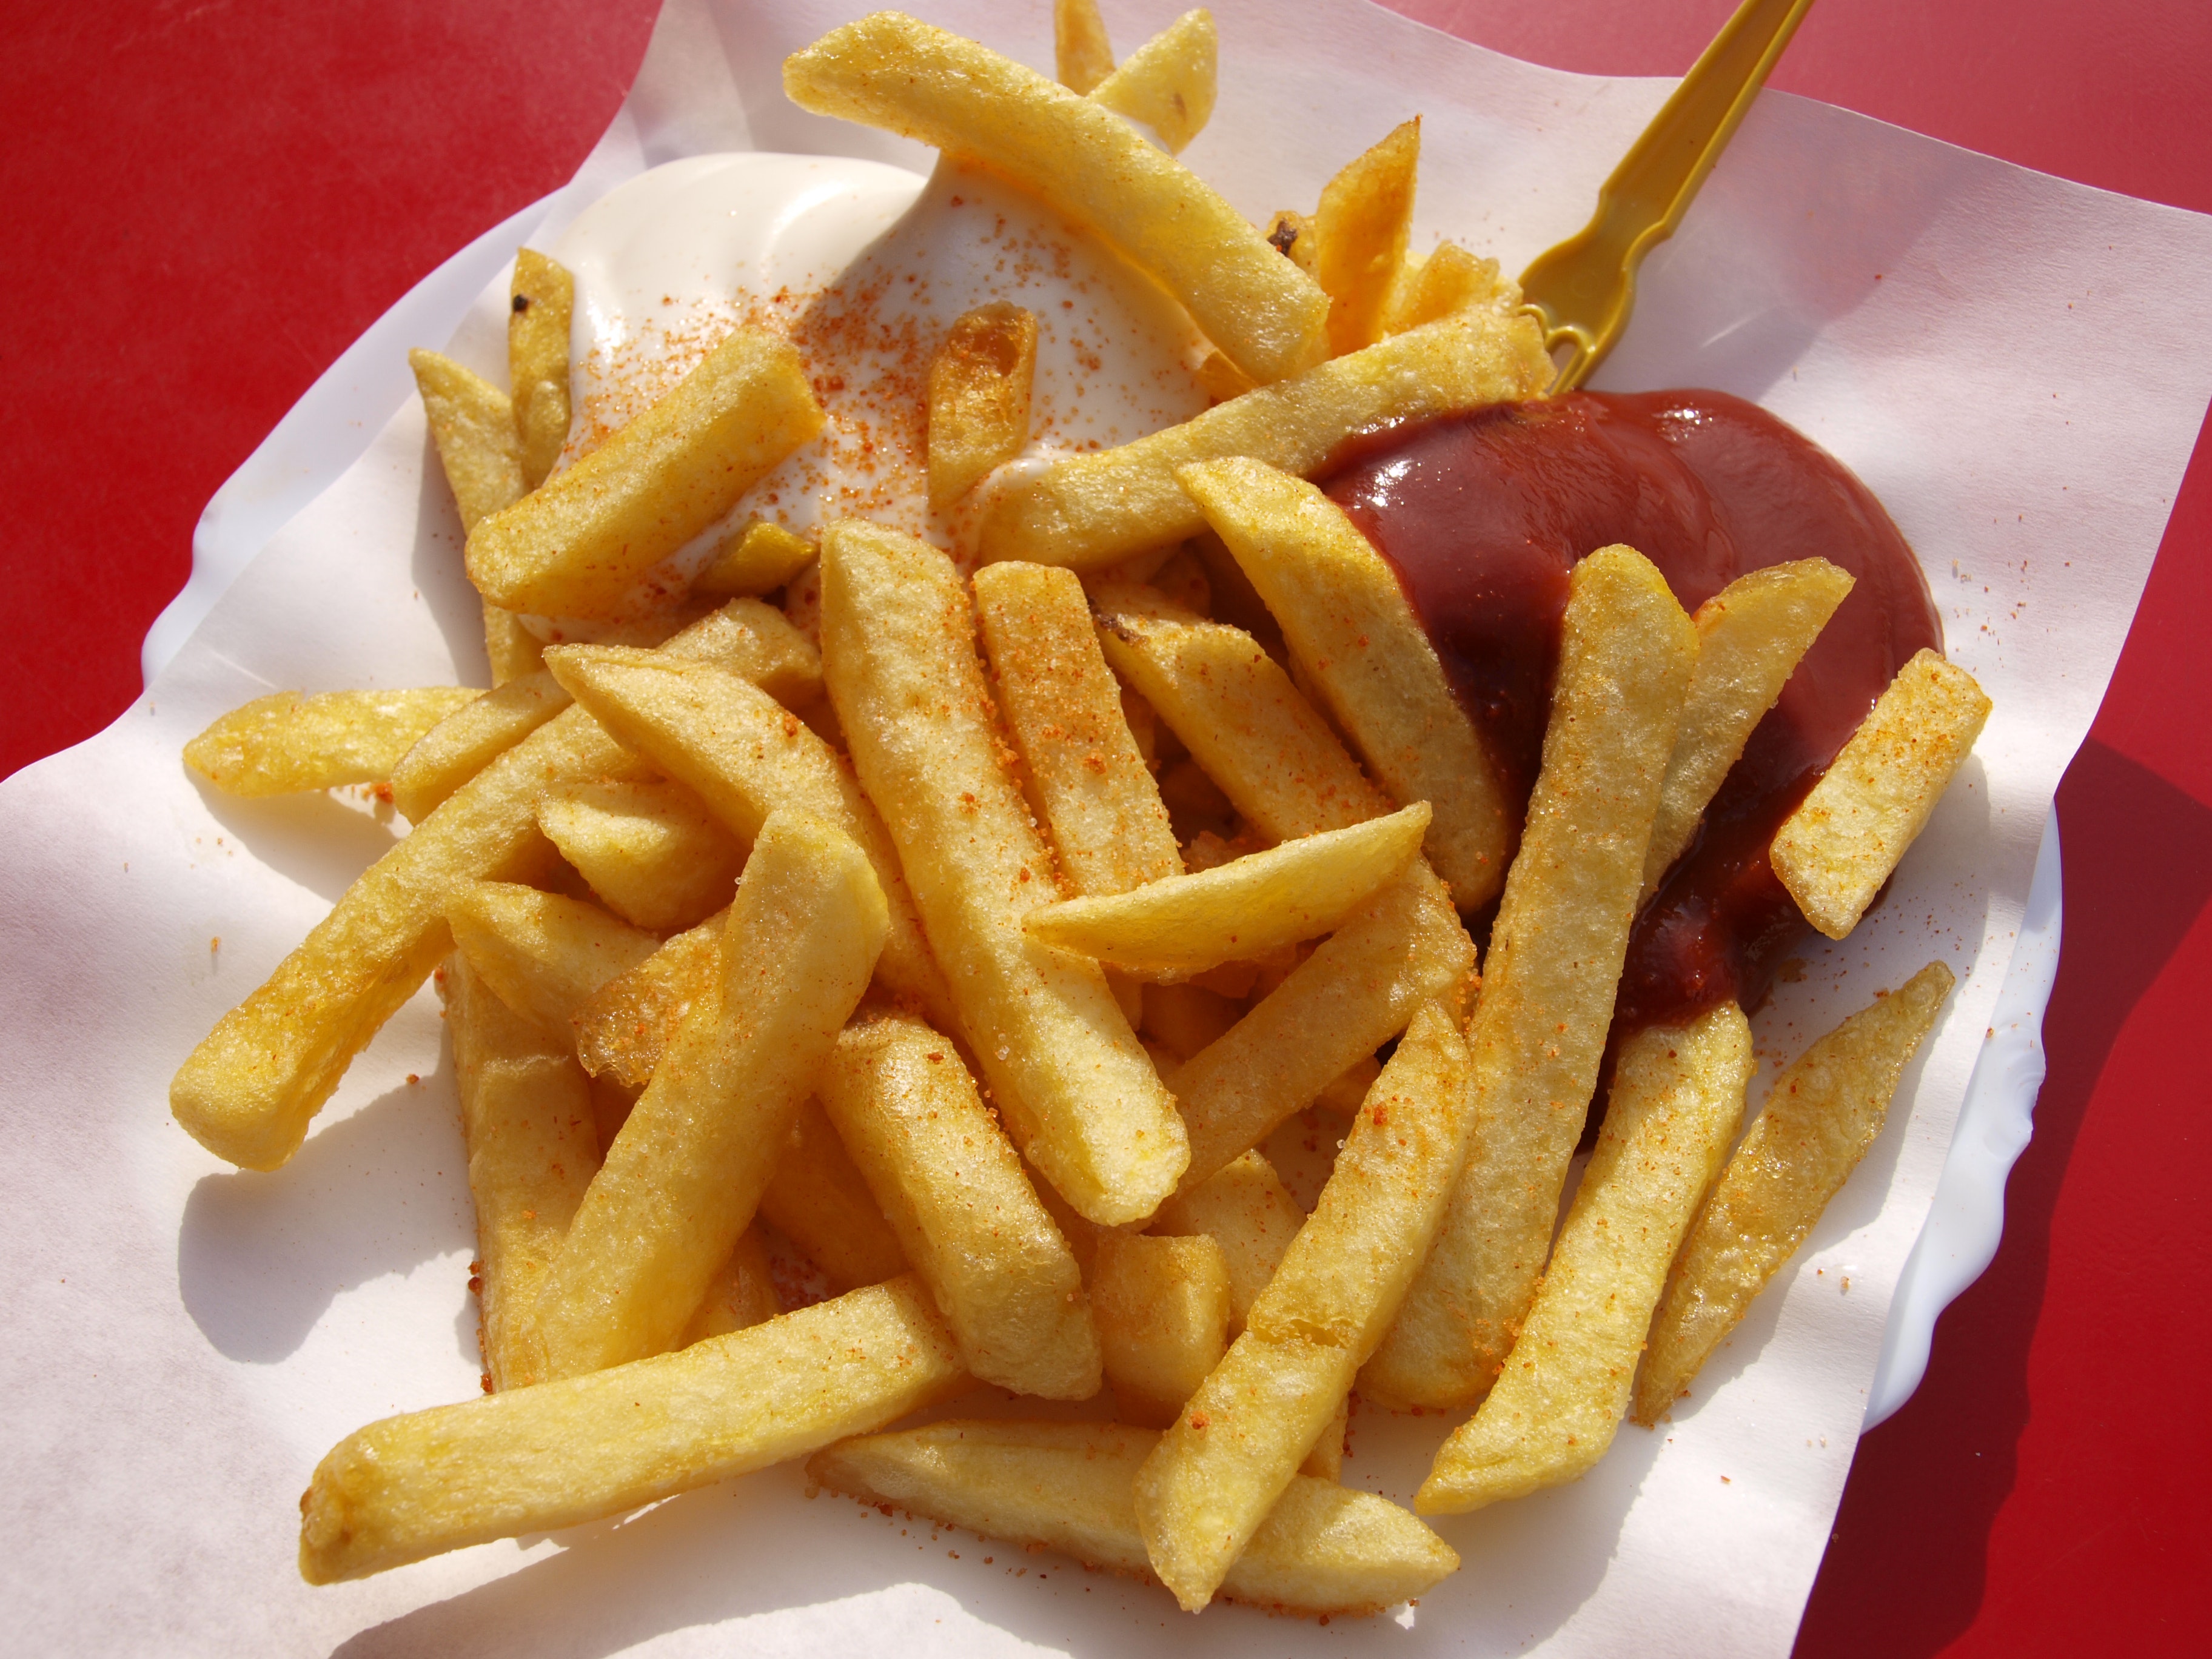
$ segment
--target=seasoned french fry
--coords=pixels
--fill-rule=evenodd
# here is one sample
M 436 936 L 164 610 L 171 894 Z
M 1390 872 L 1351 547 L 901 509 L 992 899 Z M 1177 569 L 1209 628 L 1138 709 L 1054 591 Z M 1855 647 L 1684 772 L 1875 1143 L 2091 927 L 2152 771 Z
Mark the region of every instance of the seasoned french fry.
M 820 1100 L 911 1261 L 944 1311 L 971 1374 L 1016 1392 L 1054 1399 L 1087 1400 L 1100 1385 L 1100 1347 L 1078 1263 L 1024 1175 L 1018 1156 L 980 1096 L 955 1046 L 920 1021 L 894 1015 L 858 1021 L 840 1036 L 820 1080 Z
M 311 1584 L 357 1578 L 469 1544 L 578 1524 L 793 1458 L 853 1434 L 867 1432 L 951 1394 L 967 1383 L 951 1334 L 918 1280 L 903 1278 L 664 1355 L 610 1370 L 383 1420 L 351 1434 L 321 1461 L 302 1503 L 301 1574 Z
M 1540 395 L 1553 377 L 1533 321 L 1480 311 L 1425 325 L 1221 404 L 1188 421 L 1111 450 L 1065 459 L 997 493 L 978 527 L 977 551 L 985 562 L 1018 559 L 1091 570 L 1142 550 L 1188 538 L 1203 527 L 1203 516 L 1175 480 L 1179 467 L 1193 463 L 1244 454 L 1300 475 L 1321 465 L 1355 433 L 1423 416 Z M 1296 268 L 1268 250 L 1278 266 Z
M 1145 1462 L 1135 1483 L 1138 1518 L 1155 1571 L 1188 1612 L 1202 1608 L 1318 1439 L 1334 1421 L 1358 1368 L 1389 1327 L 1440 1221 L 1462 1161 L 1472 1122 L 1468 1048 L 1442 1004 L 1423 1006 L 1358 1115 L 1316 1208 L 1247 1316 L 1245 1329 Z
M 1339 1403 L 1334 1417 L 1322 1430 L 1299 1467 L 1298 1475 L 1331 1481 L 1340 1480 L 1349 1418 L 1350 1396 L 1349 1392 Z
M 1154 1217 L 1150 1231 L 1161 1236 L 1208 1235 L 1223 1252 L 1230 1285 L 1231 1337 L 1241 1332 L 1250 1306 L 1272 1278 L 1306 1216 L 1271 1164 L 1255 1150 L 1231 1161 L 1212 1176 L 1166 1200 Z
M 1698 632 L 1698 658 L 1686 698 L 1676 748 L 1669 762 L 1645 864 L 1643 898 L 1647 901 L 1697 833 L 1703 814 L 1759 721 L 1775 703 L 1800 659 L 1855 584 L 1848 572 L 1816 557 L 1768 567 L 1741 576 L 1699 607 L 1693 619 Z
M 1108 33 L 1095 0 L 1054 0 L 1054 9 L 1057 79 L 1077 94 L 1086 94 L 1111 75 L 1115 66 Z
M 1091 100 L 1155 133 L 1169 154 L 1178 154 L 1204 128 L 1212 112 L 1217 93 L 1217 36 L 1211 13 L 1200 9 L 1185 14 L 1135 51 L 1119 67 L 1088 91 Z
M 1666 1273 L 1741 1122 L 1745 1089 L 1754 1065 L 1748 1024 L 1733 1003 L 1722 1004 L 1684 1027 L 1646 1028 L 1622 1045 L 1601 1132 L 1539 1288 L 1498 1380 L 1474 1416 L 1447 1438 L 1415 1500 L 1421 1514 L 1458 1513 L 1577 1479 L 1603 1456 L 1616 1432 Z
M 617 616 L 653 568 L 725 514 L 759 477 L 820 431 L 823 420 L 794 348 L 765 333 L 740 328 L 717 347 L 669 393 L 586 457 L 469 533 L 468 573 L 488 600 L 510 609 L 562 617 Z
M 902 1247 L 817 1099 L 804 1103 L 790 1131 L 775 1176 L 762 1195 L 758 1212 L 803 1251 L 839 1291 L 881 1282 L 910 1269 Z
M 569 706 L 571 698 L 542 667 L 506 678 L 493 690 L 460 705 L 422 734 L 405 753 L 389 775 L 394 803 L 412 823 L 418 823 L 489 763 Z
M 1315 363 L 1324 348 L 1327 298 L 1206 184 L 1143 139 L 1121 116 L 984 47 L 895 12 L 880 12 L 833 31 L 785 63 L 785 91 L 802 108 L 882 128 L 981 162 L 1095 232 L 1163 284 L 1213 343 L 1255 380 L 1269 382 Z
M 1480 307 L 1511 313 L 1520 303 L 1519 286 L 1503 276 L 1495 258 L 1479 259 L 1448 240 L 1417 263 L 1409 260 L 1401 271 L 1384 308 L 1380 331 L 1384 337 Z
M 994 703 L 975 653 L 975 623 L 966 592 L 945 554 L 901 534 L 848 520 L 829 527 L 823 537 L 823 633 L 825 674 L 861 780 L 881 808 L 969 1038 L 1017 1145 L 1079 1212 L 1103 1225 L 1142 1220 L 1174 1187 L 1188 1157 L 1182 1121 L 1096 965 L 1029 943 L 1020 930 L 1025 912 L 1058 896 L 1048 853 L 1002 762 Z
M 929 501 L 934 509 L 951 507 L 996 467 L 1017 456 L 1028 441 L 1038 327 L 1034 313 L 1006 301 L 994 301 L 962 314 L 951 325 L 929 367 L 927 441 Z
M 726 906 L 744 860 L 745 848 L 683 784 L 665 781 L 572 782 L 550 788 L 538 804 L 538 825 L 611 910 L 639 927 L 663 933 L 692 927 Z
M 1024 921 L 1030 938 L 1147 976 L 1183 978 L 1233 960 L 1250 958 L 1335 930 L 1363 908 L 1382 888 L 1401 878 L 1419 854 L 1430 816 L 1425 802 L 1358 825 L 1294 840 L 1201 872 L 1170 877 L 1120 894 L 1074 898 L 1031 911 Z
M 812 544 L 792 531 L 755 514 L 726 539 L 713 561 L 693 583 L 691 592 L 700 597 L 720 598 L 763 595 L 786 584 L 817 556 Z
M 983 568 L 975 574 L 974 592 L 980 630 L 1010 731 L 1029 772 L 1043 823 L 1067 880 L 1079 895 L 1111 895 L 1181 873 L 1182 863 L 1160 793 L 1124 713 L 1121 690 L 1106 665 L 1080 582 L 1065 569 L 1018 562 Z
M 1218 1039 L 1241 1019 L 1243 1012 L 1235 1000 L 1199 985 L 1147 983 L 1141 986 L 1142 1031 L 1179 1060 L 1186 1060 Z
M 1713 1350 L 1740 1321 L 1753 1298 L 1797 1249 L 1879 1133 L 1905 1068 L 1930 1031 L 1955 981 L 1950 969 L 1936 961 L 1818 1040 L 1783 1073 L 1692 1227 L 1670 1274 L 1637 1382 L 1632 1416 L 1649 1427 L 1680 1396 Z
M 879 971 L 891 994 L 917 1002 L 933 1019 L 951 1023 L 951 997 L 928 945 L 894 844 L 848 763 L 808 726 L 742 676 L 716 672 L 693 673 L 657 659 L 616 647 L 562 647 L 550 659 L 554 671 L 617 737 L 694 789 L 733 834 L 750 838 L 775 809 L 796 809 L 835 824 L 866 852 L 890 908 L 891 930 Z
M 1414 199 L 1420 128 L 1417 117 L 1396 127 L 1376 145 L 1344 167 L 1323 189 L 1312 226 L 1317 246 L 1313 275 L 1331 299 L 1328 328 L 1330 353 L 1338 356 L 1370 345 L 1381 337 L 1383 310 L 1406 256 Z
M 1487 1392 L 1533 1293 L 1557 1224 L 1559 1199 L 1595 1086 L 1640 884 L 1650 830 L 1695 655 L 1696 633 L 1656 568 L 1632 550 L 1617 546 L 1589 555 L 1573 570 L 1543 757 L 1522 841 L 1498 912 L 1468 1043 L 1474 1056 L 1478 1122 L 1474 1149 L 1433 1250 L 1393 1331 L 1361 1377 L 1362 1396 L 1391 1406 L 1464 1407 Z
M 524 473 L 513 404 L 509 397 L 454 361 L 430 350 L 416 349 L 407 354 L 442 468 L 460 517 L 464 534 L 520 498 L 530 486 Z
M 1820 781 L 1777 833 L 1771 851 L 1773 870 L 1814 928 L 1833 939 L 1847 937 L 1919 833 L 1982 730 L 1992 704 L 1969 674 L 1924 648 L 1903 667 Z
M 660 1352 L 678 1336 L 755 1211 L 793 1122 L 840 1030 L 866 988 L 889 925 L 883 897 L 864 853 L 833 827 L 794 814 L 774 813 L 761 831 L 724 930 L 721 977 L 693 1006 L 592 1181 L 540 1296 L 540 1322 L 550 1375 L 567 1377 Z
M 507 1006 L 572 1049 L 576 1016 L 605 983 L 636 967 L 660 947 L 659 939 L 587 902 L 510 883 L 477 882 L 463 884 L 448 904 L 446 915 L 456 944 L 471 968 Z
M 550 1037 L 507 1007 L 458 955 L 449 959 L 443 979 L 459 1091 L 477 1240 L 472 1280 L 481 1311 L 479 1335 L 487 1379 L 495 1390 L 517 1388 L 542 1380 L 545 1370 L 535 1310 L 546 1273 L 600 1159 L 586 1082 L 564 1042 Z
M 783 1310 L 775 1289 L 769 1255 L 757 1228 L 749 1226 L 740 1236 L 726 1262 L 711 1284 L 696 1312 L 675 1346 L 681 1349 L 698 1341 L 757 1326 L 780 1316 Z
M 514 422 L 520 442 L 520 471 L 526 487 L 536 489 L 551 472 L 568 436 L 570 420 L 570 337 L 574 284 L 570 272 L 548 256 L 526 247 L 517 251 L 510 293 L 508 348 Z
M 937 1521 L 1020 1544 L 1058 1550 L 1090 1566 L 1152 1577 L 1133 1500 L 1134 1476 L 1159 1437 L 1150 1431 L 1117 1425 L 946 1421 L 913 1430 L 845 1441 L 814 1455 L 807 1466 L 811 1479 L 867 1503 L 896 1504 Z M 1316 1480 L 1294 1477 L 1229 1570 L 1218 1592 L 1226 1599 L 1298 1613 L 1340 1616 L 1371 1613 L 1422 1595 L 1458 1567 L 1458 1556 L 1405 1510 L 1379 1497 Z
M 1390 795 L 1402 805 L 1425 800 L 1434 810 L 1425 850 L 1462 910 L 1479 909 L 1499 892 L 1514 837 L 1511 808 L 1488 755 L 1394 571 L 1345 514 L 1312 484 L 1249 459 L 1233 459 L 1187 468 L 1177 475 L 1278 621 L 1295 662 Z
M 184 758 L 194 770 L 228 795 L 255 798 L 384 781 L 423 734 L 484 694 L 467 688 L 437 687 L 412 690 L 305 694 L 286 690 L 255 699 L 219 719 L 185 745 Z
M 484 601 L 482 605 L 487 658 L 494 688 L 501 688 L 541 671 L 544 642 L 529 630 L 517 614 Z
M 1224 1354 L 1232 1307 L 1229 1271 L 1221 1246 L 1206 1235 L 1150 1236 L 1108 1231 L 1100 1239 L 1090 1279 L 1091 1304 L 1109 1382 L 1122 1420 L 1158 1428 L 1169 1424 Z

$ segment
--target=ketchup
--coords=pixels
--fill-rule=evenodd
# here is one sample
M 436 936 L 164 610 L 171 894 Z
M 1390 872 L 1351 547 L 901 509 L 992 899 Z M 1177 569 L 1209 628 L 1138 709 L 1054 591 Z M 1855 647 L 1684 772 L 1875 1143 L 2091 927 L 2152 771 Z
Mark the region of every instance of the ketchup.
M 1706 811 L 1702 829 L 1633 927 L 1615 1008 L 1614 1038 L 1649 1024 L 1683 1022 L 1726 1000 L 1753 1011 L 1807 925 L 1769 865 L 1768 844 L 1905 661 L 1922 647 L 1942 648 L 1942 626 L 1917 558 L 1875 497 L 1838 461 L 1758 406 L 1717 391 L 1675 391 L 1637 394 L 1575 393 L 1543 402 L 1491 406 L 1367 438 L 1340 458 L 1324 487 L 1393 567 L 1512 798 L 1524 806 L 1537 773 L 1572 564 L 1600 546 L 1626 543 L 1651 560 L 1690 611 L 1747 570 L 1819 556 L 1851 573 L 1856 583 L 1803 659 Z

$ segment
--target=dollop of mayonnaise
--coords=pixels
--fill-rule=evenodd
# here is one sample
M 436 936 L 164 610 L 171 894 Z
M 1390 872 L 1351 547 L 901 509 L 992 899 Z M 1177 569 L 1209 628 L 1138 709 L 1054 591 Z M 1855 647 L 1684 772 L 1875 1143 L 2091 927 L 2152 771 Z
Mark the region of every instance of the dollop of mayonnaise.
M 1027 471 L 1060 456 L 1118 445 L 1196 416 L 1211 403 L 1194 371 L 1206 346 L 1174 300 L 1091 234 L 1006 183 L 946 157 L 930 177 L 859 159 L 750 153 L 698 156 L 663 165 L 626 182 L 578 216 L 552 252 L 576 277 L 572 380 L 574 416 L 563 464 L 589 452 L 667 391 L 735 327 L 761 327 L 793 341 L 828 417 L 827 429 L 749 490 L 726 521 L 672 557 L 650 585 L 678 591 L 708 562 L 726 532 L 756 513 L 805 534 L 841 517 L 860 516 L 917 535 L 958 555 L 991 483 L 942 513 L 930 509 L 927 488 L 927 388 L 929 364 L 953 321 L 973 307 L 1003 300 L 1033 312 L 1040 325 L 1029 443 L 1008 468 Z

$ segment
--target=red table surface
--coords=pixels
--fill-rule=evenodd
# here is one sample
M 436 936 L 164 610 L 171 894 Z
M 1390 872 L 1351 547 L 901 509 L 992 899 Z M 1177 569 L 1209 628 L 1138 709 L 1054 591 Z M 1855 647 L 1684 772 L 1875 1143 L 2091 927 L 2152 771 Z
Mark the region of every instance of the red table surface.
M 0 195 L 15 214 L 0 246 L 0 352 L 1 646 L 0 775 L 93 734 L 134 697 L 144 630 L 186 576 L 200 507 L 328 362 L 415 281 L 474 236 L 567 179 L 612 116 L 643 49 L 657 0 L 330 0 L 317 7 L 176 0 L 129 5 L 15 0 L 0 27 Z M 2187 1037 L 2212 994 L 2212 757 L 2201 734 L 2212 655 L 2191 645 L 2212 593 L 2212 451 L 2202 440 L 2097 725 L 2061 789 L 2067 927 L 2034 1138 L 2010 1180 L 2003 1244 L 1991 1269 L 1941 1321 L 1928 1377 L 1906 1408 L 1863 1442 L 1796 1650 L 1801 1656 L 2202 1651 L 2197 1601 L 2212 1537 L 2200 1492 L 2212 1468 L 2202 1387 L 2212 1347 L 2196 1291 L 2212 1258 L 2203 1071 Z M 1771 82 L 2027 166 L 2195 210 L 2212 210 L 2212 9 L 2201 0 L 2135 0 L 2094 9 L 2047 0 L 1827 0 L 1811 13 Z M 1727 0 L 1398 0 L 1402 9 L 1500 51 L 1581 71 L 1679 74 L 1729 12 Z M 2204 319 L 2153 318 L 2136 349 Z

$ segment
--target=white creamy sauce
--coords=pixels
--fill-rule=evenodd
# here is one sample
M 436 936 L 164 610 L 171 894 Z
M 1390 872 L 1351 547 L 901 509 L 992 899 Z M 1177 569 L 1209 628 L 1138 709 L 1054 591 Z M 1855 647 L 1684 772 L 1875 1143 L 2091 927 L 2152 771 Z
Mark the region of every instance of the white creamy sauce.
M 1006 301 L 1034 313 L 1039 331 L 1029 445 L 1009 468 L 1028 470 L 1058 456 L 1117 445 L 1200 414 L 1211 402 L 1194 372 L 1205 345 L 1177 304 L 1090 234 L 1008 185 L 947 160 L 927 179 L 894 167 L 850 158 L 731 153 L 670 162 L 628 181 L 581 214 L 552 251 L 577 280 L 572 358 L 575 414 L 563 462 L 586 453 L 666 392 L 736 326 L 763 327 L 794 342 L 829 421 L 824 434 L 788 458 L 745 495 L 725 522 L 675 555 L 653 579 L 665 591 L 702 568 L 727 530 L 756 513 L 805 533 L 837 518 L 857 515 L 918 535 L 954 552 L 962 547 L 990 483 L 941 514 L 927 503 L 927 367 L 951 325 L 969 308 Z M 610 631 L 562 624 L 550 630 L 573 639 Z

